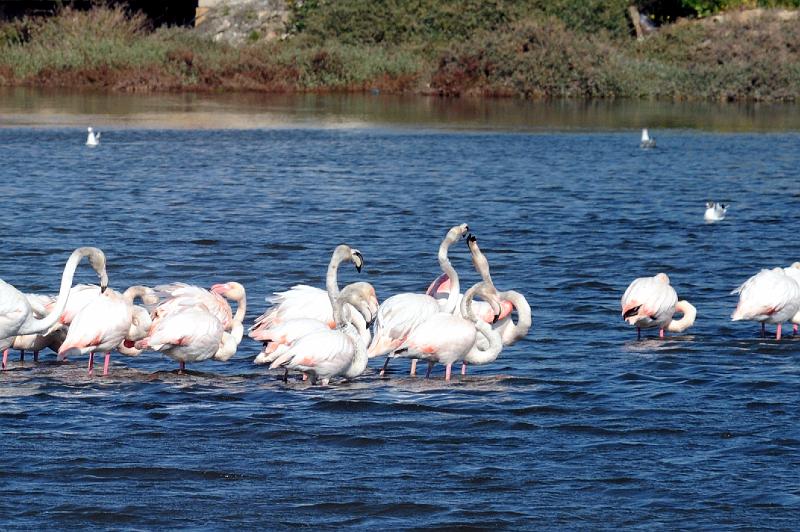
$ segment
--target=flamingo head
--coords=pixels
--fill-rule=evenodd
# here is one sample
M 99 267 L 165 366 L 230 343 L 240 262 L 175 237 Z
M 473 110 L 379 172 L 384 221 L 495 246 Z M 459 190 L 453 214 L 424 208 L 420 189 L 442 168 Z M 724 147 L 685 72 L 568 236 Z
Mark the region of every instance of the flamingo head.
M 358 273 L 360 273 L 363 266 L 364 262 L 363 256 L 359 250 L 352 248 L 351 251 L 351 259 Z
M 228 282 L 226 283 L 216 284 L 211 287 L 211 291 L 224 297 L 231 300 L 241 300 L 245 294 L 244 286 L 237 282 Z
M 465 223 L 453 227 L 449 230 L 446 236 L 446 240 L 451 242 L 455 242 L 460 239 L 466 238 L 469 231 L 469 226 Z

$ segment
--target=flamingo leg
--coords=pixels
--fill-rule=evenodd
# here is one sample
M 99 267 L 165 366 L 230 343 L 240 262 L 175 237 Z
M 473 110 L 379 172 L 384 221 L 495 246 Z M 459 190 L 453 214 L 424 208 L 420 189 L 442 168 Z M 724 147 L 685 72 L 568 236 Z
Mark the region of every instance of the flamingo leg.
M 641 331 L 640 327 L 637 327 L 637 340 L 641 340 Z
M 464 361 L 462 361 L 461 375 L 466 375 L 467 373 L 467 363 Z
M 765 324 L 765 322 L 762 322 L 761 325 L 761 336 L 762 338 L 766 337 Z
M 381 377 L 384 376 L 390 359 L 388 355 L 383 366 L 379 374 Z
M 664 338 L 664 329 L 662 328 L 660 329 L 659 330 L 659 336 L 660 338 Z
M 307 381 L 309 377 L 308 378 L 308 374 L 304 373 L 303 374 L 302 379 L 303 381 Z M 315 377 L 311 384 L 315 384 L 316 382 L 316 378 Z
M 780 323 L 777 324 L 776 333 L 776 340 L 780 340 L 781 338 L 781 334 L 782 324 Z
M 434 364 L 432 361 L 428 361 L 428 365 L 425 377 L 428 378 L 429 378 L 431 373 L 434 366 Z
M 446 381 L 450 381 L 451 374 L 452 364 L 447 364 L 446 366 L 445 375 L 445 379 Z
M 24 362 L 25 354 L 25 350 L 21 350 L 20 353 L 20 362 Z
M 109 352 L 108 351 L 105 355 L 104 367 L 103 372 L 103 376 L 104 376 L 108 375 L 108 371 L 111 353 Z
M 38 351 L 34 351 L 33 358 L 34 362 L 38 362 L 39 353 Z
M 2 370 L 5 370 L 7 366 L 8 350 L 9 349 L 5 349 L 3 352 L 2 363 Z
M 798 332 L 798 324 L 794 324 L 793 327 L 793 334 L 797 334 Z
M 90 376 L 93 374 L 94 355 L 93 351 L 92 353 L 89 353 L 89 359 L 87 367 L 87 371 Z
M 410 376 L 415 376 L 416 374 L 417 359 L 412 359 L 411 361 Z
M 282 379 L 284 383 L 287 383 L 288 381 L 288 372 L 289 374 L 288 368 L 285 368 L 285 373 L 284 371 L 283 379 Z
M 185 362 L 183 361 L 179 361 L 179 369 L 178 374 L 184 374 L 185 370 Z

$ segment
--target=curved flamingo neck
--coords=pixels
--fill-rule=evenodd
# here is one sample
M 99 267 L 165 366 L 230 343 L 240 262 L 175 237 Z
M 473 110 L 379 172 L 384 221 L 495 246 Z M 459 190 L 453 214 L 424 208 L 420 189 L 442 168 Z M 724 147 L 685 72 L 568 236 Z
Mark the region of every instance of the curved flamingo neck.
M 511 332 L 503 334 L 503 343 L 508 344 L 513 343 L 527 335 L 532 323 L 532 311 L 525 297 L 521 294 L 515 291 L 504 291 L 497 294 L 501 299 L 510 301 L 517 311 L 517 322 L 515 325 L 510 315 L 508 317 L 512 325 Z
M 473 321 L 476 328 L 477 333 L 485 338 L 489 346 L 481 350 L 478 346 L 477 338 L 464 360 L 471 364 L 485 364 L 496 360 L 501 351 L 503 346 L 500 334 L 484 321 L 480 320 Z
M 105 291 L 108 284 L 108 279 L 106 271 L 106 257 L 100 249 L 92 247 L 82 247 L 73 251 L 66 264 L 63 273 L 59 293 L 52 311 L 44 317 L 40 319 L 30 316 L 16 334 L 20 335 L 39 333 L 50 328 L 58 321 L 66 306 L 74 275 L 78 265 L 83 257 L 87 257 L 91 265 L 100 278 L 101 290 Z
M 496 290 L 492 278 L 491 279 L 490 267 L 487 259 L 478 246 L 477 241 L 473 239 L 469 243 L 473 265 L 489 289 Z
M 441 269 L 448 277 L 450 281 L 450 287 L 447 300 L 446 301 L 444 311 L 448 313 L 453 313 L 458 305 L 460 293 L 460 284 L 457 272 L 452 265 L 448 257 L 449 248 L 454 242 L 458 240 L 459 236 L 452 237 L 449 233 L 440 245 L 438 253 L 438 259 Z
M 338 269 L 341 263 L 351 258 L 351 252 L 349 247 L 345 245 L 339 245 L 334 251 L 329 264 L 326 276 L 326 289 L 331 302 L 331 305 L 334 306 L 340 292 L 338 284 Z
M 680 312 L 684 315 L 678 320 L 671 320 L 666 327 L 669 332 L 682 332 L 690 327 L 694 324 L 696 317 L 696 308 L 687 301 L 681 300 L 676 303 L 675 308 L 676 312 Z

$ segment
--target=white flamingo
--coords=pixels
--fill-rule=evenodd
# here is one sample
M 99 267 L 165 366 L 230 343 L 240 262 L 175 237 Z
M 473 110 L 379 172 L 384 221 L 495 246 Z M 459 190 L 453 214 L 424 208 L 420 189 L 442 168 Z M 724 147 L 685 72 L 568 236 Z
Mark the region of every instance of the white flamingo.
M 621 300 L 622 316 L 625 321 L 637 327 L 637 339 L 641 339 L 641 328 L 659 328 L 659 337 L 664 338 L 664 331 L 681 332 L 692 326 L 696 318 L 696 308 L 684 300 L 678 301 L 676 292 L 670 285 L 669 277 L 663 272 L 651 277 L 636 278 L 628 287 Z M 684 313 L 680 320 L 674 320 L 673 317 L 676 312 Z
M 134 326 L 134 306 L 133 301 L 137 298 L 141 298 L 145 304 L 154 304 L 158 301 L 152 289 L 142 286 L 132 286 L 121 294 L 113 290 L 106 290 L 100 296 L 93 299 L 77 313 L 70 325 L 65 339 L 58 351 L 59 359 L 64 359 L 71 355 L 88 354 L 89 360 L 87 368 L 90 376 L 93 372 L 95 352 L 105 352 L 103 375 L 108 374 L 111 351 L 123 344 Z
M 135 343 L 136 350 L 149 349 L 161 352 L 179 363 L 179 374 L 184 374 L 186 362 L 198 362 L 210 359 L 226 362 L 235 354 L 244 332 L 243 321 L 246 310 L 246 291 L 240 283 L 228 282 L 214 285 L 211 293 L 239 303 L 237 309 L 231 319 L 228 331 L 219 316 L 226 313 L 217 308 L 212 312 L 205 304 L 209 303 L 216 307 L 220 303 L 214 298 L 209 298 L 205 291 L 193 291 L 197 297 L 193 298 L 184 293 L 176 298 L 180 301 L 162 307 L 162 312 L 155 317 L 146 338 Z
M 487 301 L 491 302 L 499 314 L 499 304 L 492 290 L 482 280 L 468 290 L 461 302 L 462 312 L 464 316 L 447 312 L 439 312 L 430 317 L 412 331 L 400 347 L 388 356 L 393 357 L 407 357 L 420 359 L 429 362 L 426 377 L 430 375 L 433 365 L 437 363 L 445 365 L 445 380 L 450 381 L 452 364 L 460 360 L 467 360 L 474 364 L 487 363 L 496 358 L 502 348 L 502 342 L 499 333 L 493 330 L 489 324 L 477 317 L 471 309 L 471 303 L 474 295 L 479 294 Z M 486 349 L 482 350 L 477 345 L 478 334 L 486 339 Z
M 324 328 L 311 332 L 294 341 L 281 356 L 277 357 L 270 365 L 270 369 L 281 368 L 300 371 L 311 378 L 312 385 L 319 381 L 326 386 L 332 378 L 340 376 L 346 379 L 352 379 L 362 374 L 367 366 L 368 358 L 365 345 L 358 330 L 348 319 L 348 313 L 345 309 L 346 303 L 356 308 L 362 307 L 363 295 L 357 291 L 343 291 L 334 297 L 333 290 L 328 290 L 333 303 L 333 313 L 337 329 Z
M 54 306 L 51 311 L 41 318 L 36 316 L 29 301 L 24 294 L 0 279 L 0 348 L 3 352 L 3 370 L 6 366 L 8 353 L 8 349 L 13 343 L 16 336 L 34 334 L 46 331 L 55 325 L 66 305 L 73 277 L 78 264 L 83 257 L 87 257 L 91 265 L 98 275 L 101 283 L 101 290 L 105 290 L 108 283 L 105 255 L 98 248 L 88 247 L 82 247 L 73 251 L 65 266 L 62 276 L 59 293 Z
M 439 247 L 438 258 L 440 266 L 449 281 L 450 291 L 446 300 L 442 302 L 427 294 L 415 293 L 401 293 L 390 297 L 381 304 L 375 323 L 373 339 L 367 351 L 370 358 L 390 353 L 400 347 L 414 329 L 433 315 L 442 311 L 452 313 L 457 307 L 460 299 L 458 275 L 448 258 L 449 249 L 452 244 L 464 238 L 470 229 L 466 223 L 452 227 L 448 232 Z M 416 371 L 416 361 L 412 359 L 410 375 L 414 375 Z M 385 373 L 386 367 L 391 357 L 387 357 L 381 374 Z
M 264 342 L 264 348 L 254 360 L 254 364 L 267 364 L 272 362 L 284 353 L 296 341 L 303 336 L 318 330 L 330 328 L 327 323 L 309 318 L 299 318 L 286 321 L 269 329 L 260 329 L 254 339 Z M 357 282 L 346 286 L 340 291 L 340 296 L 345 301 L 357 301 L 355 305 L 348 303 L 344 305 L 345 319 L 354 325 L 357 329 L 364 345 L 368 345 L 371 338 L 369 326 L 377 312 L 378 304 L 374 289 L 369 283 Z
M 738 305 L 732 315 L 732 321 L 747 320 L 761 322 L 762 337 L 765 333 L 765 323 L 776 324 L 776 340 L 780 340 L 782 323 L 791 320 L 800 311 L 800 285 L 781 268 L 762 270 L 730 293 L 739 295 Z
M 358 250 L 343 244 L 336 247 L 333 253 L 327 270 L 325 290 L 307 285 L 295 285 L 287 291 L 276 293 L 266 301 L 271 305 L 262 315 L 257 318 L 254 324 L 249 330 L 249 336 L 256 339 L 261 331 L 279 325 L 287 320 L 301 318 L 310 318 L 328 323 L 331 328 L 335 326 L 332 308 L 328 293 L 332 292 L 337 297 L 339 293 L 338 280 L 338 268 L 342 262 L 351 261 L 360 273 L 363 263 L 363 256 Z

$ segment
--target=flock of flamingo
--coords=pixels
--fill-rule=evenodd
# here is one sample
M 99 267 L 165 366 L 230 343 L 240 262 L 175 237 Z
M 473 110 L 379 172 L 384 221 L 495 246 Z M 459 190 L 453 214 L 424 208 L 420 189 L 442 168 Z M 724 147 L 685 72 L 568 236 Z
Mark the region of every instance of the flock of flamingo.
M 360 273 L 364 259 L 359 251 L 344 244 L 335 248 L 328 267 L 325 290 L 305 285 L 296 285 L 267 299 L 270 306 L 249 329 L 248 336 L 264 345 L 253 362 L 281 370 L 286 381 L 291 370 L 326 386 L 332 378 L 354 379 L 366 370 L 369 358 L 386 355 L 381 376 L 392 358 L 411 358 L 411 375 L 415 374 L 417 360 L 428 362 L 427 377 L 436 363 L 445 365 L 445 379 L 450 381 L 452 365 L 460 361 L 464 375 L 469 364 L 488 364 L 496 359 L 504 347 L 526 336 L 531 325 L 531 309 L 522 293 L 498 290 L 493 283 L 488 262 L 465 223 L 449 229 L 439 248 L 438 259 L 443 272 L 424 293 L 397 293 L 379 304 L 373 285 L 359 281 L 339 289 L 337 273 L 341 264 L 351 262 Z M 228 361 L 236 352 L 243 338 L 246 307 L 246 289 L 236 281 L 214 285 L 210 289 L 179 283 L 151 287 L 133 286 L 121 293 L 109 287 L 105 253 L 93 247 L 77 248 L 67 261 L 57 296 L 25 294 L 0 279 L 0 348 L 3 352 L 2 368 L 6 370 L 9 349 L 19 349 L 21 361 L 29 350 L 37 362 L 39 351 L 47 347 L 56 352 L 59 360 L 88 354 L 88 373 L 93 374 L 95 353 L 105 353 L 103 375 L 108 374 L 111 350 L 133 357 L 145 351 L 158 351 L 179 363 L 179 373 L 185 372 L 185 364 L 208 360 Z M 447 256 L 451 245 L 461 240 L 467 240 L 473 262 L 482 280 L 461 294 L 458 275 Z M 99 277 L 99 284 L 71 284 L 76 270 L 84 256 Z

